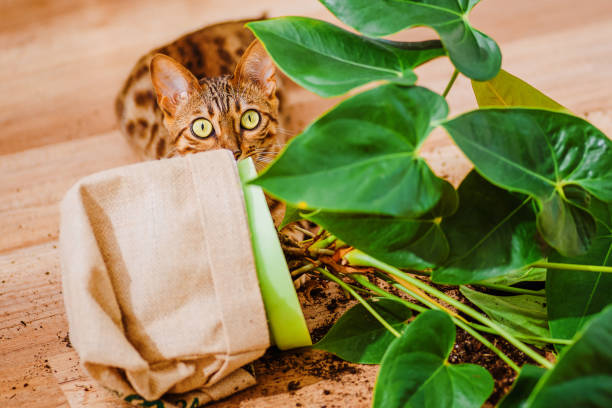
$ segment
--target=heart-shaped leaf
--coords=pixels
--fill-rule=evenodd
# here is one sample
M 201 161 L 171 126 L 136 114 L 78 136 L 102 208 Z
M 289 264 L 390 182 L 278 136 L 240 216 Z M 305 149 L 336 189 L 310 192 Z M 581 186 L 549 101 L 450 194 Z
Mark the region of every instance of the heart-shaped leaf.
M 391 34 L 406 28 L 423 25 L 429 26 L 438 32 L 441 40 L 448 52 L 450 59 L 458 70 L 470 78 L 483 81 L 495 77 L 501 67 L 501 55 L 498 45 L 487 35 L 473 28 L 468 20 L 468 15 L 471 9 L 477 4 L 479 0 L 387 0 L 383 1 L 361 0 L 319 0 L 340 20 L 367 35 L 380 36 Z
M 544 208 L 538 219 L 539 227 L 552 246 L 557 247 L 588 248 L 595 226 L 593 218 L 585 211 L 575 206 L 567 205 L 557 193 L 541 204 Z M 493 106 L 510 107 L 514 106 L 521 107 L 534 107 L 560 111 L 570 113 L 568 110 L 527 83 L 501 69 L 499 73 L 495 78 L 485 82 L 472 81 L 472 86 L 480 108 Z M 571 190 L 571 186 L 565 186 L 564 190 Z M 566 197 L 571 196 L 571 192 L 565 193 Z M 565 242 L 570 240 L 576 240 L 573 242 Z
M 426 407 L 431 408 L 480 407 L 493 390 L 493 378 L 484 368 L 472 364 L 450 365 L 447 360 L 455 340 L 455 328 L 450 317 L 443 312 L 430 310 L 419 315 L 403 332 L 401 336 L 393 341 L 384 355 L 376 382 L 373 404 L 374 408 Z
M 449 242 L 450 252 L 448 259 L 443 266 L 433 271 L 432 278 L 437 283 L 457 284 L 472 283 L 527 269 L 530 265 L 543 258 L 539 248 L 534 243 L 536 232 L 535 218 L 526 201 L 525 197 L 514 195 L 491 184 L 476 172 L 472 170 L 464 180 L 458 190 L 460 207 L 454 215 L 442 221 L 441 227 Z
M 321 340 L 312 347 L 328 351 L 347 361 L 364 364 L 379 364 L 386 350 L 395 337 L 374 318 L 362 305 L 358 304 L 347 311 L 341 317 Z M 412 315 L 411 311 L 400 303 L 389 299 L 378 299 L 369 303 L 396 330 L 400 331 L 406 326 L 406 322 Z
M 523 407 L 536 384 L 547 370 L 541 367 L 526 364 L 522 366 L 518 377 L 515 381 L 511 390 L 496 407 L 498 408 L 512 408 Z
M 535 387 L 527 402 L 523 405 L 527 408 L 578 407 L 607 408 L 612 406 L 612 306 L 608 306 L 587 325 L 575 338 L 575 343 L 564 349 L 553 369 L 544 374 Z
M 444 126 L 455 142 L 473 163 L 478 172 L 495 184 L 504 188 L 530 195 L 539 202 L 538 226 L 542 235 L 547 242 L 561 253 L 568 256 L 577 256 L 586 252 L 595 229 L 592 217 L 587 208 L 580 208 L 580 203 L 589 202 L 589 193 L 604 201 L 612 201 L 612 143 L 601 131 L 582 119 L 563 113 L 536 109 L 510 108 L 506 109 L 486 109 L 469 112 L 446 122 Z
M 450 183 L 445 182 L 442 197 L 434 209 L 419 219 L 365 214 L 341 213 L 319 211 L 306 215 L 306 218 L 316 223 L 332 233 L 344 242 L 385 262 L 401 268 L 425 269 L 442 263 L 448 257 L 449 247 L 446 238 L 440 227 L 441 218 L 451 215 L 456 211 L 458 203 L 457 193 Z
M 304 17 L 283 17 L 253 22 L 246 24 L 264 45 L 269 54 L 282 71 L 303 87 L 322 96 L 333 96 L 345 93 L 352 89 L 370 82 L 380 80 L 400 81 L 405 84 L 413 84 L 416 80 L 413 68 L 446 53 L 439 42 L 431 41 L 420 43 L 397 43 L 360 36 L 323 21 Z
M 254 182 L 270 193 L 300 208 L 310 208 L 346 212 L 357 212 L 410 217 L 418 217 L 433 208 L 441 197 L 445 184 L 443 180 L 435 176 L 426 163 L 418 154 L 418 149 L 431 131 L 447 115 L 448 106 L 442 97 L 424 88 L 418 87 L 406 87 L 388 84 L 356 95 L 348 99 L 310 125 L 305 131 L 290 142 L 282 153 Z
M 483 311 L 493 320 L 498 322 L 508 328 L 511 332 L 528 336 L 550 337 L 550 333 L 548 327 L 546 303 L 546 298 L 541 296 L 527 295 L 503 296 L 495 296 L 477 291 L 461 285 L 460 290 L 464 296 Z M 535 344 L 543 345 L 541 342 Z
M 552 335 L 557 338 L 570 339 L 586 324 L 588 320 L 612 302 L 612 274 L 600 272 L 571 271 L 554 269 L 549 269 L 547 273 L 546 289 L 548 304 L 549 323 Z M 549 257 L 550 262 L 562 263 L 612 266 L 612 205 L 594 202 L 593 209 L 598 220 L 596 236 L 588 253 L 582 256 L 575 258 L 564 257 L 558 254 L 554 254 Z
M 472 87 L 478 103 L 479 107 L 532 107 L 569 112 L 568 110 L 529 84 L 502 69 L 493 79 L 484 82 L 472 80 Z

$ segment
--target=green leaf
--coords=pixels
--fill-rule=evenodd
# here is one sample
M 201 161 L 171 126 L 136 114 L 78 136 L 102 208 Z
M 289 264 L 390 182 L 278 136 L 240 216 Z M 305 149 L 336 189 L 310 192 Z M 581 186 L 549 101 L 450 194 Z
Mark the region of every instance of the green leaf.
M 527 194 L 535 198 L 539 204 L 538 227 L 544 239 L 561 253 L 567 256 L 577 256 L 585 253 L 595 232 L 595 223 L 587 208 L 582 208 L 584 204 L 589 202 L 592 195 L 604 201 L 612 201 L 612 143 L 601 131 L 582 119 L 563 113 L 537 109 L 509 108 L 505 109 L 486 109 L 469 112 L 446 122 L 444 126 L 455 142 L 473 163 L 478 172 L 495 184 L 509 190 Z
M 514 76 L 502 69 L 495 78 L 488 81 L 476 81 L 472 80 L 472 87 L 478 103 L 479 107 L 535 107 L 545 109 L 561 111 L 570 113 L 567 109 L 539 91 L 529 84 Z
M 493 378 L 483 367 L 471 364 L 449 365 L 447 360 L 455 340 L 455 327 L 448 315 L 439 311 L 426 311 L 418 316 L 404 331 L 401 337 L 394 340 L 384 355 L 376 383 L 373 405 L 374 408 L 425 407 L 431 408 L 480 407 L 493 390 Z
M 311 213 L 305 217 L 316 223 L 332 233 L 346 243 L 381 260 L 400 268 L 425 269 L 441 263 L 447 258 L 449 251 L 449 246 L 445 236 L 440 227 L 439 218 L 450 215 L 456 211 L 458 203 L 457 193 L 450 183 L 444 182 L 443 195 L 434 209 L 419 219 L 362 214 L 325 212 L 321 211 Z
M 574 344 L 564 349 L 553 369 L 544 374 L 534 389 L 526 405 L 527 408 L 578 407 L 607 408 L 612 406 L 612 305 L 608 307 L 590 321 L 589 325 L 576 336 Z
M 285 213 L 282 221 L 278 228 L 279 231 L 288 225 L 292 223 L 303 219 L 303 217 L 300 213 L 300 209 L 296 207 L 289 204 L 285 204 Z
M 388 346 L 396 338 L 377 321 L 362 305 L 358 304 L 347 311 L 341 317 L 321 340 L 312 347 L 330 352 L 345 360 L 355 363 L 368 364 L 379 364 Z M 411 311 L 400 303 L 389 299 L 381 299 L 370 302 L 373 308 L 388 322 L 400 332 L 405 326 L 407 321 L 412 315 Z
M 302 134 L 290 141 L 285 150 L 254 182 L 270 193 L 296 206 L 343 212 L 357 212 L 410 217 L 417 217 L 432 209 L 438 202 L 445 187 L 445 182 L 434 175 L 426 163 L 418 154 L 418 149 L 431 131 L 447 115 L 448 106 L 442 97 L 424 88 L 384 85 L 354 96 L 348 99 L 310 125 Z
M 373 81 L 384 80 L 400 81 L 405 84 L 412 84 L 417 80 L 413 70 L 417 66 L 446 53 L 439 43 L 429 41 L 424 43 L 397 43 L 360 36 L 323 21 L 304 17 L 282 17 L 246 24 L 264 45 L 269 54 L 282 71 L 303 87 L 322 96 L 333 96 L 343 94 L 354 88 Z
M 464 286 L 460 286 L 460 291 L 467 299 L 487 314 L 493 320 L 505 326 L 512 332 L 516 334 L 521 334 L 529 336 L 550 337 L 550 333 L 548 328 L 546 302 L 545 298 L 540 296 L 527 295 L 505 296 L 496 296 L 476 291 Z
M 521 282 L 542 282 L 546 281 L 546 269 L 542 268 L 529 268 L 527 269 L 522 269 L 514 271 L 502 276 L 488 279 L 478 282 L 480 283 L 502 285 L 509 286 L 514 285 Z
M 424 25 L 429 26 L 437 31 L 444 46 L 448 51 L 450 59 L 458 70 L 470 78 L 483 81 L 495 77 L 501 67 L 501 53 L 497 44 L 485 34 L 473 28 L 468 20 L 468 13 L 477 4 L 479 0 L 389 0 L 383 1 L 361 0 L 319 0 L 340 20 L 367 35 L 380 36 L 391 34 L 406 28 Z
M 587 248 L 590 244 L 590 237 L 594 228 L 594 220 L 587 212 L 566 204 L 559 195 L 555 194 L 541 204 L 544 208 L 538 220 L 540 229 L 548 239 L 549 243 L 555 247 L 566 245 L 575 248 Z M 472 86 L 480 108 L 494 106 L 509 107 L 513 106 L 524 107 L 534 107 L 571 113 L 568 110 L 527 83 L 501 69 L 499 73 L 495 78 L 485 82 L 472 81 Z M 584 230 L 588 232 L 580 235 L 576 232 Z M 576 242 L 565 243 L 569 239 L 573 239 Z
M 543 257 L 538 247 L 533 243 L 536 232 L 535 220 L 532 212 L 526 204 L 524 196 L 516 196 L 491 184 L 476 172 L 472 170 L 464 180 L 458 190 L 460 207 L 453 216 L 442 221 L 441 227 L 449 242 L 450 252 L 448 259 L 444 265 L 433 271 L 432 280 L 439 283 L 456 284 L 472 283 L 524 270 Z
M 608 273 L 583 272 L 549 269 L 547 273 L 546 291 L 547 295 L 549 322 L 552 335 L 557 338 L 570 339 L 587 323 L 590 318 L 612 303 L 612 274 Z M 549 261 L 557 263 L 582 264 L 593 265 L 612 266 L 612 230 L 609 225 L 612 224 L 612 206 L 598 202 L 593 204 L 598 206 L 597 217 L 602 220 L 597 224 L 597 234 L 588 253 L 582 256 L 575 258 L 564 257 L 558 254 L 551 255 Z
M 584 207 L 576 205 L 569 197 L 568 191 L 574 186 L 568 186 L 562 190 L 562 194 L 554 193 L 548 200 L 541 202 L 541 209 L 538 215 L 537 220 L 538 229 L 546 240 L 552 247 L 557 248 L 560 252 L 575 256 L 585 253 L 590 247 L 592 238 L 596 231 L 596 223 L 594 218 Z M 579 192 L 584 195 L 586 192 L 583 190 Z
M 422 269 L 430 267 L 443 261 L 448 256 L 449 248 L 445 237 L 438 224 L 432 221 L 407 218 L 374 215 L 325 212 L 315 212 L 306 217 L 329 231 L 346 243 L 396 267 Z
M 547 370 L 541 367 L 526 364 L 522 366 L 518 377 L 515 381 L 509 394 L 507 394 L 497 406 L 499 408 L 512 408 L 523 407 L 536 384 Z

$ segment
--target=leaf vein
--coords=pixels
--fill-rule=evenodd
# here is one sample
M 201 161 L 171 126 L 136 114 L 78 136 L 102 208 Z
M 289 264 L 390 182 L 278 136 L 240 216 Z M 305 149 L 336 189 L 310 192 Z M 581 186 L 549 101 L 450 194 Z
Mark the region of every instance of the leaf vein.
M 530 170 L 520 165 L 493 151 L 487 149 L 481 145 L 467 138 L 464 138 L 464 141 L 479 150 L 490 155 L 503 162 L 524 172 L 536 178 L 541 180 L 550 185 L 554 187 L 555 183 L 545 177 Z

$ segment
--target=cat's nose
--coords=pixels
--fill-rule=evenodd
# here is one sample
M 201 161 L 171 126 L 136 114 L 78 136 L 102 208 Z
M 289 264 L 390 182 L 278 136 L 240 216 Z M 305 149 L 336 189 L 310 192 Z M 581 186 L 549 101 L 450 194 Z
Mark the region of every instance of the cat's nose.
M 233 153 L 234 156 L 236 160 L 241 156 L 242 152 L 239 148 L 238 150 L 234 150 Z

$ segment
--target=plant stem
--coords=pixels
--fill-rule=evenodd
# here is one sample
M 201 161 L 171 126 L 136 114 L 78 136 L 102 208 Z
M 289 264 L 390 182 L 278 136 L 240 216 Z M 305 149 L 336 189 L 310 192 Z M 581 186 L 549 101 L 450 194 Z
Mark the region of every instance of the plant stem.
M 302 248 L 297 248 L 284 246 L 282 249 L 284 253 L 300 256 L 306 255 L 306 250 Z M 327 249 L 313 249 L 308 251 L 312 256 L 329 255 L 334 255 L 335 251 Z
M 312 255 L 315 251 L 319 250 L 324 249 L 330 246 L 336 239 L 337 238 L 333 235 L 329 235 L 329 236 L 325 238 L 315 242 L 308 248 L 308 250 Z
M 321 263 L 317 262 L 315 263 L 309 263 L 298 268 L 290 272 L 291 277 L 294 278 L 304 273 L 314 269 Z
M 348 274 L 351 278 L 366 288 L 378 295 L 389 298 L 393 299 L 403 304 L 407 307 L 418 312 L 423 312 L 429 309 L 426 308 L 408 301 L 392 294 L 371 283 L 366 277 L 360 274 Z
M 331 273 L 326 270 L 322 268 L 316 268 L 317 271 L 329 279 L 335 282 L 348 292 L 363 305 L 366 310 L 371 313 L 373 317 L 377 320 L 390 332 L 396 337 L 401 337 L 400 333 L 391 326 L 378 312 L 350 286 L 340 279 Z
M 444 91 L 442 95 L 444 97 L 446 97 L 448 94 L 451 88 L 455 82 L 458 76 L 459 72 L 457 69 L 455 69 Z
M 375 294 L 386 297 L 391 297 L 406 306 L 418 312 L 422 312 L 428 309 L 418 305 L 396 296 L 387 292 L 368 281 L 366 277 L 360 274 L 349 274 L 349 276 L 368 289 Z M 572 345 L 572 340 L 533 336 L 518 334 L 514 335 L 519 339 L 528 340 L 550 344 Z M 472 328 L 484 332 L 497 335 L 498 333 L 494 330 L 486 326 L 473 322 L 465 322 L 457 319 L 453 316 L 454 320 L 466 323 Z
M 496 348 L 494 349 L 490 347 L 494 347 L 488 340 L 474 330 L 467 322 L 452 316 L 454 321 L 457 325 L 476 338 L 493 351 L 512 368 L 517 372 L 521 369 L 500 350 Z M 540 364 L 545 365 L 538 360 L 542 359 L 543 360 L 550 364 L 550 363 L 523 343 L 515 339 L 516 344 L 511 341 L 508 338 L 509 333 L 504 330 L 499 330 L 500 326 L 494 327 L 490 325 L 492 334 L 498 334 L 503 336 L 512 344 L 536 361 L 540 362 Z M 412 295 L 402 284 L 394 284 L 393 286 Z M 478 320 L 476 316 L 470 314 L 467 310 L 463 310 L 455 305 L 454 306 L 458 309 Z M 476 312 L 472 310 L 475 315 L 482 316 Z M 536 355 L 541 359 L 535 359 L 533 355 Z M 532 356 L 525 350 L 527 350 L 533 354 Z M 522 349 L 517 345 L 519 344 L 524 348 Z M 481 321 L 486 324 L 482 319 Z M 453 299 L 449 297 L 449 299 L 455 300 Z M 491 323 L 495 322 L 489 321 Z
M 293 225 L 293 228 L 312 238 L 315 237 L 315 234 L 310 231 L 300 227 L 297 225 Z
M 422 312 L 428 309 L 389 293 L 377 286 L 371 283 L 364 275 L 358 274 L 349 274 L 350 277 L 375 294 L 386 297 L 390 297 L 405 305 L 407 307 L 418 312 Z M 514 335 L 519 339 L 528 340 L 550 344 L 572 345 L 572 340 L 543 337 L 518 334 Z M 498 333 L 494 330 L 486 326 L 473 322 L 464 322 L 452 316 L 455 322 L 459 321 L 465 324 L 467 323 L 471 328 L 484 332 L 497 335 Z
M 453 322 L 494 352 L 503 361 L 514 370 L 519 373 L 520 369 L 511 359 L 479 333 L 468 325 L 469 324 L 451 315 Z M 388 292 L 371 283 L 365 276 L 357 274 L 349 274 L 350 277 L 355 280 L 363 286 L 369 289 L 375 293 L 387 298 L 394 300 L 402 304 L 411 309 L 421 312 L 428 310 L 421 306 L 412 303 Z
M 612 267 L 608 266 L 587 265 L 581 264 L 554 263 L 543 262 L 539 262 L 530 266 L 534 267 L 552 269 L 571 270 L 576 271 L 597 272 L 612 273 Z
M 366 254 L 354 250 L 345 255 L 350 264 L 364 266 L 376 267 L 392 276 L 404 280 L 417 287 L 423 291 L 444 301 L 467 315 L 491 328 L 513 345 L 539 364 L 548 369 L 554 367 L 550 362 L 523 343 L 516 338 L 503 327 L 495 322 L 482 315 L 470 307 L 452 298 L 440 291 L 403 272 L 396 268 L 374 258 Z M 400 285 L 397 287 L 416 297 L 413 292 Z
M 521 334 L 513 334 L 517 339 L 552 344 L 570 345 L 574 342 L 571 340 L 545 337 L 525 335 Z M 471 327 L 475 329 L 486 333 L 498 335 L 499 333 L 489 327 L 473 322 L 467 322 Z
M 395 276 L 391 277 L 399 284 L 398 288 L 409 294 L 414 297 L 419 301 L 427 306 L 432 309 L 438 309 L 444 311 L 451 316 L 463 320 L 467 323 L 465 319 L 454 311 L 447 308 L 439 303 L 435 300 L 430 297 L 420 289 L 414 285 L 407 281 Z M 391 284 L 395 286 L 397 284 Z
M 527 295 L 540 296 L 545 296 L 545 293 L 542 291 L 538 291 L 526 289 L 503 285 L 490 284 L 486 283 L 472 283 L 471 286 L 478 286 L 487 288 L 501 291 L 511 293 L 515 293 Z

